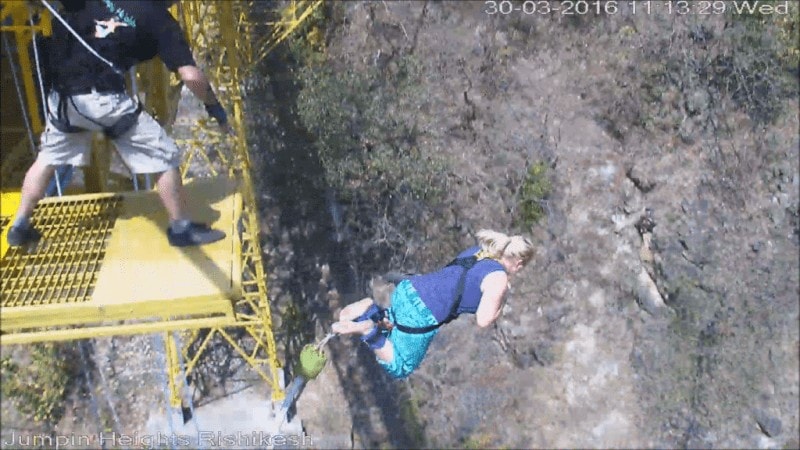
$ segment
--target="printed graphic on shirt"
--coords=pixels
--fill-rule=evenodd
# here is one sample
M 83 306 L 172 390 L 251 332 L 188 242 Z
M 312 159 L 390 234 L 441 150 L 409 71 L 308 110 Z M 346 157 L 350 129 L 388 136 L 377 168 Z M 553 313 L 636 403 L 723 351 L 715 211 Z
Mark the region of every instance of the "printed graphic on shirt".
M 115 32 L 117 27 L 126 27 L 130 26 L 126 23 L 117 21 L 116 17 L 111 19 L 102 21 L 100 20 L 95 20 L 96 25 L 95 30 L 95 37 L 102 39 Z
M 136 20 L 132 17 L 126 11 L 114 4 L 112 0 L 104 0 L 104 4 L 109 11 L 114 14 L 125 23 L 129 26 L 136 28 Z

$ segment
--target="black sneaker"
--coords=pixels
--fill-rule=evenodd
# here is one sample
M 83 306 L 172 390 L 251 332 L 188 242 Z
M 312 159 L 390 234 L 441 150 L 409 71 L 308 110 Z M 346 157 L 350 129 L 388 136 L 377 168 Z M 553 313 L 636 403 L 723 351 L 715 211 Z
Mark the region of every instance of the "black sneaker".
M 167 232 L 168 240 L 171 246 L 178 247 L 194 246 L 208 244 L 221 240 L 226 236 L 224 232 L 210 228 L 208 225 L 192 222 L 183 232 L 177 233 L 172 230 L 172 227 L 168 227 Z
M 41 238 L 41 234 L 32 226 L 22 227 L 12 226 L 9 230 L 7 236 L 7 241 L 10 247 L 19 247 L 24 246 L 30 243 L 38 242 Z

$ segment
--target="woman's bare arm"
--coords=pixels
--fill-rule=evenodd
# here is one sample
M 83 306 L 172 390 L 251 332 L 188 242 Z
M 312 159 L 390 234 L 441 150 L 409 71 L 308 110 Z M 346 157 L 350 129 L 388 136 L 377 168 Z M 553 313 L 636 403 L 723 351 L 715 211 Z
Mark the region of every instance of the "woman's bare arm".
M 482 296 L 476 314 L 476 320 L 479 327 L 486 327 L 492 324 L 499 316 L 502 310 L 505 296 L 508 290 L 508 277 L 506 273 L 501 271 L 489 273 L 484 279 L 481 284 Z

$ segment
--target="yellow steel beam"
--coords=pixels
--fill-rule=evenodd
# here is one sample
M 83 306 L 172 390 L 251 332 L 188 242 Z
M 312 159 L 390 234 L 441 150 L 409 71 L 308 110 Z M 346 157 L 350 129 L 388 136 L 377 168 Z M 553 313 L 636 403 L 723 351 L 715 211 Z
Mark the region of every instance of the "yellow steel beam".
M 249 365 L 252 368 L 272 387 L 272 401 L 279 401 L 286 397 L 279 374 L 278 367 L 274 366 L 274 362 L 271 357 L 268 359 L 259 359 L 251 357 L 225 330 L 226 329 L 217 329 L 225 339 Z M 268 363 L 271 369 L 269 375 L 262 370 L 261 365 L 264 363 Z M 269 349 L 264 349 L 268 351 Z
M 34 79 L 34 66 L 28 50 L 28 46 L 32 41 L 32 32 L 35 27 L 31 26 L 26 30 L 14 32 L 17 50 L 19 57 L 17 62 L 21 72 L 21 78 L 23 82 L 25 95 L 28 106 L 28 113 L 32 128 L 34 133 L 40 133 L 44 128 L 42 123 L 38 114 L 38 106 L 40 103 L 37 99 L 36 85 Z M 29 16 L 26 6 L 15 5 L 11 13 L 14 23 L 25 23 Z
M 96 134 L 92 140 L 89 166 L 82 168 L 84 176 L 85 191 L 91 193 L 95 193 L 108 192 L 110 173 L 111 153 L 114 149 L 113 144 L 109 141 L 100 135 Z
M 181 399 L 179 386 L 183 384 L 183 380 L 180 380 L 180 372 L 179 355 L 176 342 L 172 333 L 166 332 L 163 335 L 165 347 L 165 357 L 167 365 L 167 374 L 169 390 L 171 394 L 170 398 L 170 402 L 173 407 L 177 408 L 181 406 Z
M 185 330 L 222 327 L 234 327 L 246 325 L 231 318 L 218 318 L 213 318 L 186 319 L 128 324 L 129 323 L 51 330 L 40 330 L 27 332 L 7 333 L 2 335 L 2 345 L 27 344 L 41 342 L 54 342 L 103 337 L 142 334 L 178 330 Z
M 213 149 L 222 166 L 227 168 L 229 173 L 241 180 L 240 188 L 243 200 L 242 223 L 244 230 L 241 241 L 241 268 L 252 273 L 255 280 L 253 287 L 257 292 L 254 297 L 246 296 L 245 303 L 249 303 L 261 322 L 261 326 L 252 328 L 248 333 L 267 343 L 260 349 L 267 354 L 271 374 L 270 385 L 280 386 L 280 369 L 272 327 L 272 322 L 263 264 L 258 237 L 260 233 L 255 196 L 252 179 L 242 90 L 240 80 L 253 64 L 252 55 L 246 54 L 250 46 L 241 42 L 248 37 L 241 32 L 250 28 L 249 24 L 241 22 L 248 16 L 242 11 L 243 2 L 224 2 L 204 3 L 193 1 L 184 1 L 181 5 L 186 29 L 192 31 L 191 42 L 195 43 L 199 56 L 197 61 L 208 61 L 216 66 L 207 72 L 212 82 L 220 92 L 220 98 L 230 112 L 229 120 L 236 136 L 225 141 L 209 140 L 209 136 L 219 137 L 217 132 L 201 121 L 193 131 L 194 139 L 185 141 L 190 144 L 205 143 L 205 148 L 192 148 L 189 161 L 196 163 L 203 161 L 214 171 L 213 164 L 208 156 Z M 280 400 L 285 395 L 281 387 L 272 391 L 273 399 Z M 250 363 L 255 362 L 248 354 L 246 360 Z M 211 45 L 220 42 L 224 45 Z
M 9 0 L 1 0 L 0 5 L 3 12 L 3 23 L 10 17 L 12 25 L 0 25 L 0 32 L 13 32 L 18 56 L 16 63 L 20 70 L 27 110 L 33 132 L 37 134 L 42 132 L 44 127 L 39 115 L 40 95 L 37 91 L 37 83 L 35 62 L 28 49 L 32 42 L 33 34 L 38 33 L 46 36 L 51 34 L 51 25 L 49 12 L 45 11 L 39 12 L 40 20 L 37 24 L 31 23 L 32 11 L 28 2 Z
M 24 329 L 63 326 L 82 326 L 96 323 L 123 320 L 157 318 L 163 320 L 168 320 L 173 317 L 187 315 L 185 311 L 191 311 L 192 316 L 202 316 L 212 314 L 233 319 L 234 315 L 229 305 L 230 299 L 213 296 L 206 297 L 184 298 L 167 301 L 157 301 L 103 305 L 95 305 L 90 302 L 77 304 L 60 304 L 41 306 L 29 306 L 10 308 L 5 307 L 2 311 L 2 329 L 4 333 L 19 329 Z
M 216 330 L 216 328 L 208 331 L 202 341 L 198 346 L 193 355 L 188 354 L 189 345 L 183 346 L 184 356 L 184 360 L 186 361 L 187 373 L 187 377 L 197 364 L 200 358 L 210 342 Z M 199 330 L 192 330 L 189 340 L 186 342 L 194 342 L 199 336 Z
M 15 213 L 19 206 L 21 197 L 19 192 L 2 192 L 0 195 L 0 218 L 5 218 L 6 223 L 2 228 L 2 233 L 0 233 L 0 259 L 4 256 L 9 249 L 6 237 L 10 224 L 13 219 Z
M 302 1 L 292 2 L 288 9 L 292 15 L 291 20 L 282 20 L 276 23 L 274 29 L 270 42 L 265 43 L 264 50 L 262 50 L 256 59 L 256 62 L 262 59 L 273 50 L 279 44 L 291 35 L 318 7 L 322 5 L 323 0 L 317 0 L 310 2 Z M 302 13 L 298 16 L 296 14 L 298 9 L 302 9 Z
M 262 343 L 257 343 L 251 352 L 247 352 L 228 332 L 235 327 L 219 328 L 210 328 L 191 357 L 187 352 L 189 345 L 183 345 L 184 371 L 182 372 L 179 366 L 167 370 L 172 374 L 175 381 L 172 388 L 171 404 L 176 407 L 181 403 L 180 391 L 184 388 L 186 378 L 191 375 L 198 365 L 201 356 L 214 336 L 218 334 L 224 338 L 239 355 L 267 384 L 272 391 L 282 393 L 284 388 L 280 384 L 280 379 L 276 381 L 271 369 L 269 374 L 263 370 L 263 366 L 271 366 L 269 358 L 257 358 L 257 354 L 265 352 L 266 348 Z M 259 322 L 251 322 L 242 326 L 251 331 L 255 328 L 262 329 Z M 194 330 L 187 342 L 194 342 L 198 335 L 198 330 Z M 273 402 L 284 398 L 273 395 Z

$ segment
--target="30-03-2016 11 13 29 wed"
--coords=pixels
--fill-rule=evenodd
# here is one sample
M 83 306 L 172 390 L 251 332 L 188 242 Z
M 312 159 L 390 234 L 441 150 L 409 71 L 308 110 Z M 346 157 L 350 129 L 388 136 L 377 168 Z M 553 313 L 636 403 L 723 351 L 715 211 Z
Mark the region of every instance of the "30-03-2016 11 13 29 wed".
M 589 15 L 600 16 L 624 13 L 634 15 L 647 15 L 661 13 L 672 15 L 721 15 L 730 13 L 741 15 L 745 14 L 756 15 L 789 15 L 789 0 L 776 2 L 760 0 L 628 0 L 624 1 L 610 0 L 528 0 L 524 1 L 504 0 L 486 0 L 484 4 L 484 13 L 488 15 L 508 16 L 513 15 L 551 15 L 574 16 Z

